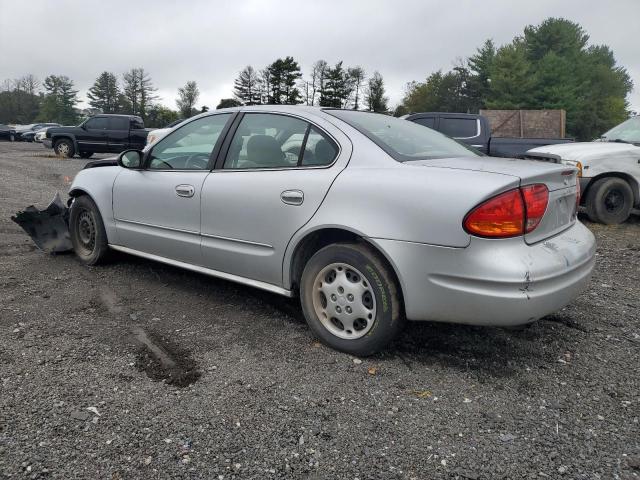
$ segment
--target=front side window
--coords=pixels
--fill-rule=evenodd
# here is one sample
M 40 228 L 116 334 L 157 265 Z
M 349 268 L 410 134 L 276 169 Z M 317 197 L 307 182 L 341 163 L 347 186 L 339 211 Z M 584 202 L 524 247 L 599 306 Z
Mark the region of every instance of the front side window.
M 475 157 L 480 155 L 442 134 L 433 130 L 424 127 L 413 122 L 381 114 L 349 110 L 325 110 L 325 112 L 337 117 L 361 132 L 396 160 L 402 162 L 407 161 L 457 157 Z
M 108 119 L 105 117 L 96 117 L 90 119 L 85 123 L 85 127 L 88 129 L 97 130 L 103 130 L 108 128 Z
M 158 142 L 151 151 L 149 169 L 156 170 L 208 170 L 210 156 L 226 124 L 231 116 L 229 113 L 203 117 L 193 121 L 174 131 Z
M 289 168 L 300 166 L 323 165 L 331 163 L 335 157 L 337 150 L 332 141 L 327 148 L 318 145 L 322 139 L 328 142 L 321 132 L 304 120 L 285 115 L 254 113 L 246 113 L 243 118 L 231 142 L 224 164 L 225 169 Z M 316 159 L 319 152 L 320 164 Z

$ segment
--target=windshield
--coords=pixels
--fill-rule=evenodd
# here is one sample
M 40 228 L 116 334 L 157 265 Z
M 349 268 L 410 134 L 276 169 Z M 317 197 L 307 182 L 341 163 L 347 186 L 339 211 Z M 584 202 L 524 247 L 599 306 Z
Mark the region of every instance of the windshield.
M 640 115 L 629 119 L 608 131 L 601 137 L 607 141 L 622 141 L 632 143 L 640 143 Z
M 326 112 L 344 121 L 364 134 L 396 160 L 401 162 L 408 161 L 455 157 L 476 157 L 481 155 L 473 151 L 440 133 L 413 122 L 381 114 L 350 110 L 326 110 Z

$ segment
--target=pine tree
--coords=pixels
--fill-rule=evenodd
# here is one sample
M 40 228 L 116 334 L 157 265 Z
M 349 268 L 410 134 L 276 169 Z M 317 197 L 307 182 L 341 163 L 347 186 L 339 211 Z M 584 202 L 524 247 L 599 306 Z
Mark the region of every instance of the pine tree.
M 157 90 L 153 86 L 152 81 L 147 72 L 141 67 L 132 69 L 123 75 L 123 79 L 124 85 L 123 94 L 126 99 L 126 104 L 130 114 L 137 115 L 145 118 L 149 109 L 153 104 L 153 101 L 158 97 L 153 93 Z
M 100 109 L 104 113 L 118 113 L 120 110 L 120 97 L 121 93 L 118 84 L 117 78 L 115 74 L 106 71 L 101 73 L 87 93 L 89 103 L 92 107 Z
M 486 108 L 485 102 L 490 88 L 491 69 L 496 55 L 496 49 L 492 39 L 487 39 L 482 47 L 478 48 L 475 54 L 468 58 L 467 62 L 470 73 L 468 86 L 469 94 L 473 105 L 471 111 L 475 113 L 481 108 Z
M 273 104 L 296 104 L 300 103 L 300 92 L 296 85 L 297 80 L 302 76 L 299 65 L 292 57 L 288 56 L 283 59 L 278 59 L 266 68 L 267 73 L 263 77 L 269 85 L 268 90 L 268 103 Z
M 326 77 L 321 95 L 321 101 L 320 105 L 328 107 L 341 108 L 345 105 L 351 92 L 350 80 L 346 72 L 342 66 L 343 61 L 339 61 L 333 68 L 327 68 Z
M 261 94 L 261 85 L 262 81 L 259 74 L 254 69 L 252 66 L 248 65 L 240 72 L 238 77 L 234 83 L 234 97 L 246 105 L 253 105 L 262 103 Z
M 178 98 L 176 101 L 177 106 L 182 118 L 188 118 L 198 113 L 193 109 L 199 97 L 200 93 L 196 81 L 188 81 L 184 87 L 178 89 Z
M 40 113 L 39 118 L 45 121 L 50 121 L 65 124 L 74 124 L 77 120 L 77 115 L 75 109 L 75 105 L 79 102 L 77 95 L 78 91 L 73 89 L 73 81 L 66 76 L 49 75 L 44 81 L 44 86 L 46 93 Z
M 385 95 L 385 90 L 383 78 L 379 72 L 375 71 L 373 75 L 367 83 L 367 88 L 365 100 L 369 111 L 384 113 L 388 112 L 388 99 Z
M 363 68 L 359 66 L 348 68 L 347 73 L 351 87 L 353 98 L 353 109 L 357 110 L 361 107 L 360 103 L 361 91 L 365 78 L 365 72 Z

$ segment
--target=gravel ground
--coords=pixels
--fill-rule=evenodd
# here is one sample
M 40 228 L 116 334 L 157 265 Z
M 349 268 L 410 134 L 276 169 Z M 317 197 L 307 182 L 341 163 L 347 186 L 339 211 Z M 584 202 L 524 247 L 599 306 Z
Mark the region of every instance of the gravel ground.
M 2 142 L 0 146 L 0 472 L 1 478 L 269 478 L 528 479 L 640 479 L 640 221 L 637 216 L 619 227 L 588 224 L 598 238 L 598 261 L 590 289 L 565 309 L 521 331 L 423 323 L 409 325 L 402 337 L 384 354 L 360 360 L 331 350 L 314 341 L 294 302 L 234 284 L 123 255 L 105 267 L 84 267 L 71 255 L 49 256 L 38 251 L 8 216 L 32 203 L 45 206 L 57 190 L 65 194 L 71 178 L 86 162 L 53 158 L 39 145 Z M 167 357 L 159 364 L 151 351 Z

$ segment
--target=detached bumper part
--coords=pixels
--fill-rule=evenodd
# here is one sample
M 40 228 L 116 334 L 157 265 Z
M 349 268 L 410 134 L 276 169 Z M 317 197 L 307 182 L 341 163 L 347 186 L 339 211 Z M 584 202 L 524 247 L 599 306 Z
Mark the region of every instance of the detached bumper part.
M 54 198 L 48 206 L 43 210 L 39 210 L 33 205 L 11 217 L 11 220 L 18 224 L 32 239 L 39 249 L 49 253 L 59 253 L 72 250 L 72 244 L 70 238 L 68 226 L 69 210 L 62 201 L 59 194 L 56 194 Z

